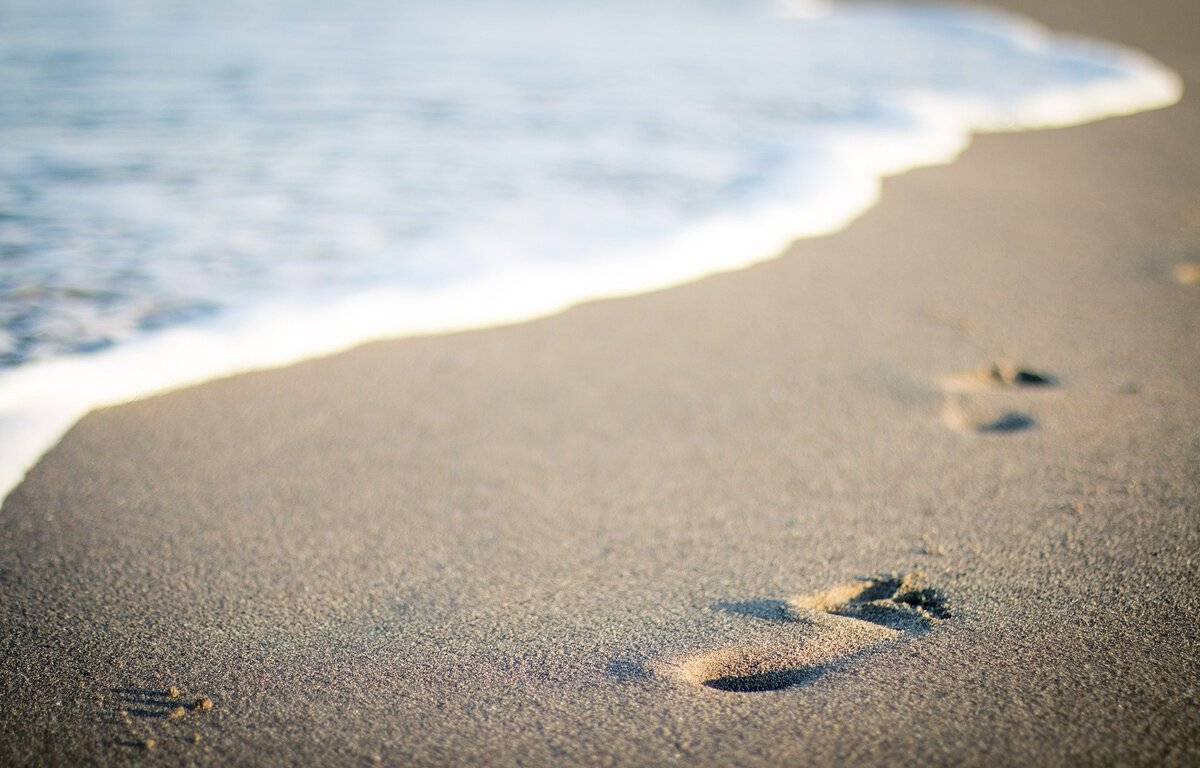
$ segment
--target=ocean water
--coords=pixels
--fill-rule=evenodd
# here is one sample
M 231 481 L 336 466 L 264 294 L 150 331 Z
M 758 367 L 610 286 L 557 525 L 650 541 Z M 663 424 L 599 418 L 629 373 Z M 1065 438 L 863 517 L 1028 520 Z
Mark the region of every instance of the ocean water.
M 277 1 L 7 0 L 0 6 L 0 494 L 88 409 L 238 371 L 278 365 L 380 337 L 472 327 L 539 316 L 591 298 L 656 289 L 771 257 L 792 238 L 834 232 L 876 201 L 881 177 L 918 166 L 952 161 L 975 132 L 1065 125 L 1172 104 L 1182 93 L 1178 77 L 1145 55 L 1111 44 L 1052 35 L 1026 20 L 973 6 L 710 0 Z

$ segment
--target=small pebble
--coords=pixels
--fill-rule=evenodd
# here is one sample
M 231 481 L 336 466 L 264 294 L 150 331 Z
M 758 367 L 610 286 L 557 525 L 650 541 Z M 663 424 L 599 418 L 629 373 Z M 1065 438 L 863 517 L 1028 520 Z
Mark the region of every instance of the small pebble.
M 214 705 L 213 701 L 207 697 L 202 697 L 196 701 L 196 708 L 202 711 L 209 711 L 213 709 Z
M 173 720 L 178 720 L 183 719 L 186 715 L 186 710 L 182 707 L 175 707 L 168 715 L 168 719 Z
M 181 690 L 174 686 L 173 686 L 168 689 L 168 694 L 171 699 L 178 699 L 182 694 Z

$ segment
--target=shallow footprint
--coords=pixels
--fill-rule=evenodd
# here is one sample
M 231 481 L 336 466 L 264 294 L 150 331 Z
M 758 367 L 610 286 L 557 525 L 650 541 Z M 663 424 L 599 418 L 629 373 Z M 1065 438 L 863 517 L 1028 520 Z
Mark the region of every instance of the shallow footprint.
M 949 616 L 942 594 L 924 584 L 919 573 L 859 579 L 821 592 L 798 596 L 785 601 L 721 604 L 720 609 L 752 619 L 766 620 L 780 626 L 774 637 L 668 659 L 659 664 L 659 671 L 686 682 L 726 692 L 751 693 L 781 690 L 806 684 L 868 652 L 904 638 L 923 635 Z M 752 610 L 753 606 L 762 606 L 765 611 Z
M 997 361 L 973 370 L 946 377 L 942 380 L 942 389 L 947 392 L 972 392 L 992 390 L 1036 388 L 1046 388 L 1056 386 L 1057 380 L 1054 376 L 1006 361 Z
M 970 402 L 960 396 L 950 395 L 943 403 L 942 418 L 947 427 L 960 432 L 985 434 L 992 433 L 1007 433 L 1025 430 L 1036 426 L 1036 422 L 1031 415 L 995 404 Z
M 1030 414 L 1012 406 L 1017 391 L 1055 388 L 1059 381 L 1050 374 L 1004 361 L 997 361 L 976 369 L 943 378 L 940 383 L 945 396 L 942 411 L 942 419 L 946 426 L 959 432 L 981 434 L 1011 433 L 1032 428 L 1038 423 Z
M 923 574 L 912 573 L 903 575 L 889 575 L 864 578 L 824 591 L 795 597 L 787 602 L 800 619 L 807 613 L 824 613 L 866 621 L 914 634 L 922 634 L 932 629 L 937 622 L 951 617 L 942 593 L 925 583 Z

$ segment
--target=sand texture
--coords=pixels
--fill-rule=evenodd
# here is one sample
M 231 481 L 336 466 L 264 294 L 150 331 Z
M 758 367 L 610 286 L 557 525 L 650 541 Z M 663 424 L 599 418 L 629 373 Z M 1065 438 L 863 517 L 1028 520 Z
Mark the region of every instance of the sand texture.
M 1073 129 L 980 137 L 958 163 L 889 180 L 881 204 L 839 235 L 797 243 L 782 259 L 653 295 L 589 304 L 540 322 L 445 337 L 374 343 L 328 359 L 220 381 L 88 415 L 34 468 L 0 513 L 0 764 L 625 765 L 1200 765 L 1200 290 L 1176 265 L 1200 261 L 1200 7 L 1193 2 L 1010 2 L 1053 25 L 1138 46 L 1183 74 L 1189 91 L 1178 107 Z

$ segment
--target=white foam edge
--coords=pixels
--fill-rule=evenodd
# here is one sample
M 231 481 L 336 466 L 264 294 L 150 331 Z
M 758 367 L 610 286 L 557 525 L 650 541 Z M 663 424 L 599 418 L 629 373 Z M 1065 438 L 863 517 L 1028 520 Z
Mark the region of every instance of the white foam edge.
M 0 493 L 7 497 L 42 456 L 87 412 L 236 374 L 279 367 L 340 352 L 369 341 L 459 331 L 523 322 L 557 313 L 583 302 L 655 291 L 775 258 L 794 240 L 837 233 L 878 201 L 883 178 L 917 168 L 953 162 L 968 145 L 972 133 L 1064 127 L 1170 106 L 1183 97 L 1182 79 L 1149 56 L 1111 44 L 1053 34 L 1034 22 L 1006 12 L 991 11 L 1033 50 L 1049 44 L 1101 48 L 1106 56 L 1118 55 L 1130 74 L 1126 79 L 1070 89 L 1042 91 L 1008 111 L 916 92 L 910 102 L 925 127 L 915 141 L 851 133 L 842 134 L 829 151 L 838 172 L 816 201 L 782 201 L 748 213 L 715 217 L 647 250 L 634 251 L 601 264 L 513 268 L 478 281 L 427 294 L 385 287 L 316 306 L 278 305 L 200 325 L 181 327 L 147 335 L 101 352 L 31 363 L 0 374 Z

